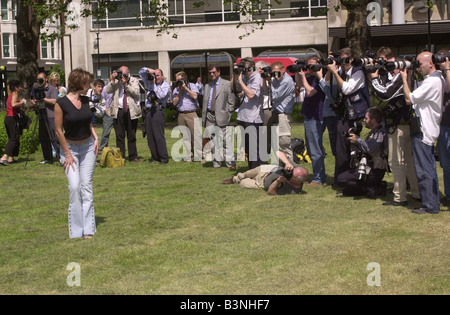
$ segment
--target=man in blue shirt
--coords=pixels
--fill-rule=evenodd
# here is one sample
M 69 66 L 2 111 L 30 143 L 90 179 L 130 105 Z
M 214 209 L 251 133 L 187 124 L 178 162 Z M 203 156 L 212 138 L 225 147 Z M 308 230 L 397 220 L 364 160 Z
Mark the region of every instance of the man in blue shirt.
M 173 90 L 173 104 L 176 106 L 179 113 L 178 118 L 178 126 L 188 127 L 190 131 L 190 137 L 184 134 L 183 133 L 184 145 L 187 152 L 186 161 L 191 163 L 194 159 L 200 161 L 202 158 L 202 154 L 201 150 L 196 150 L 194 140 L 201 138 L 201 130 L 197 130 L 195 127 L 195 122 L 198 117 L 197 113 L 198 105 L 198 90 L 195 84 L 188 82 L 186 72 L 180 72 L 176 74 L 176 80 L 177 84 L 181 84 Z M 198 152 L 196 157 L 194 151 Z
M 297 79 L 297 84 L 301 87 L 305 88 L 306 94 L 301 113 L 304 118 L 306 143 L 313 166 L 313 177 L 310 185 L 315 186 L 321 186 L 326 184 L 325 161 L 325 151 L 323 145 L 323 135 L 324 105 L 325 95 L 320 86 L 319 67 L 319 57 L 313 56 L 307 60 L 310 75 L 308 78 L 303 71 L 298 72 Z M 311 66 L 316 66 L 316 69 L 311 68 Z
M 291 146 L 291 142 L 292 120 L 291 116 L 295 102 L 295 82 L 286 72 L 284 66 L 281 62 L 277 62 L 272 65 L 272 102 L 273 108 L 272 110 L 273 114 L 270 122 L 268 128 L 272 127 L 274 121 L 278 123 L 279 131 L 279 150 L 284 153 L 289 159 L 293 159 L 293 152 Z

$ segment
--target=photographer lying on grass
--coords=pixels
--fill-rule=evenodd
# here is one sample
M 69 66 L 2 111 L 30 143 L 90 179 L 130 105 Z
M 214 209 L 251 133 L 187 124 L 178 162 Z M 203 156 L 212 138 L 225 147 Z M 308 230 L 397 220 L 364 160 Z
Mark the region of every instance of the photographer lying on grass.
M 243 173 L 239 173 L 231 179 L 224 180 L 222 184 L 239 184 L 240 188 L 255 189 L 264 188 L 269 195 L 281 195 L 298 194 L 302 192 L 303 184 L 307 179 L 308 173 L 306 169 L 298 167 L 294 162 L 288 159 L 285 153 L 278 151 L 277 153 L 280 163 L 283 167 L 279 167 L 272 165 L 263 165 Z

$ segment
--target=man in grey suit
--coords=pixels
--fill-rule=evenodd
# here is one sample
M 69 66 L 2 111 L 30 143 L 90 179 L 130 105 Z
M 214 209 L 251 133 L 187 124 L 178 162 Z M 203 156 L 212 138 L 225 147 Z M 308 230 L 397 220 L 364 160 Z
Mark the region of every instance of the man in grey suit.
M 211 152 L 213 156 L 213 168 L 221 168 L 221 162 L 225 159 L 226 166 L 231 169 L 236 169 L 236 164 L 234 154 L 234 146 L 232 140 L 234 128 L 228 128 L 232 114 L 235 109 L 235 97 L 231 90 L 231 82 L 220 77 L 220 68 L 215 65 L 210 65 L 208 69 L 211 82 L 205 86 L 205 93 L 203 101 L 203 126 L 206 128 L 204 136 L 206 138 L 212 140 Z

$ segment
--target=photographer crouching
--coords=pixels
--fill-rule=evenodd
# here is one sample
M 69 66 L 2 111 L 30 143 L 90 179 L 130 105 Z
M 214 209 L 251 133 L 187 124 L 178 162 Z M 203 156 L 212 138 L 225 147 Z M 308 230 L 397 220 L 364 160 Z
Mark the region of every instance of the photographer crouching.
M 386 186 L 383 180 L 386 170 L 387 164 L 386 157 L 387 141 L 386 132 L 382 125 L 383 116 L 381 110 L 377 108 L 371 108 L 367 110 L 364 120 L 366 128 L 371 129 L 370 133 L 365 140 L 359 137 L 360 130 L 350 129 L 346 136 L 351 143 L 357 148 L 354 157 L 359 163 L 353 163 L 353 167 L 338 176 L 338 183 L 343 189 L 342 194 L 345 196 L 365 196 L 369 198 L 375 198 L 380 194 L 384 195 L 386 192 Z
M 40 72 L 37 77 L 37 82 L 33 85 L 31 93 L 32 98 L 32 102 L 38 111 L 39 117 L 39 139 L 40 141 L 44 159 L 40 164 L 53 164 L 53 148 L 58 156 L 60 149 L 60 145 L 55 132 L 55 120 L 54 107 L 58 98 L 58 89 L 52 85 L 48 84 L 47 76 L 45 72 Z

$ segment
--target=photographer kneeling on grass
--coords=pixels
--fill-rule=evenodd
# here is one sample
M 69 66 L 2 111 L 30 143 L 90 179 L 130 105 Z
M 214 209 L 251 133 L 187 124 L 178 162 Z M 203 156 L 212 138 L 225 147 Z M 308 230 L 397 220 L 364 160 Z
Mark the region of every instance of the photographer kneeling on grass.
M 345 135 L 351 143 L 355 145 L 356 150 L 352 156 L 352 167 L 338 176 L 338 183 L 343 189 L 342 194 L 345 196 L 365 196 L 369 198 L 375 198 L 380 194 L 384 195 L 386 192 L 386 184 L 383 180 L 387 167 L 387 141 L 386 132 L 381 124 L 383 117 L 381 110 L 377 108 L 371 108 L 367 110 L 364 120 L 366 128 L 371 129 L 368 137 L 364 140 L 358 136 L 361 130 L 356 130 L 352 127 Z
M 307 179 L 308 173 L 306 169 L 297 166 L 293 161 L 289 160 L 284 152 L 278 151 L 277 155 L 281 163 L 285 167 L 279 167 L 272 165 L 263 165 L 243 173 L 239 173 L 231 179 L 224 180 L 222 184 L 239 184 L 240 188 L 255 189 L 264 188 L 269 195 L 281 195 L 298 194 L 302 192 L 303 184 Z

